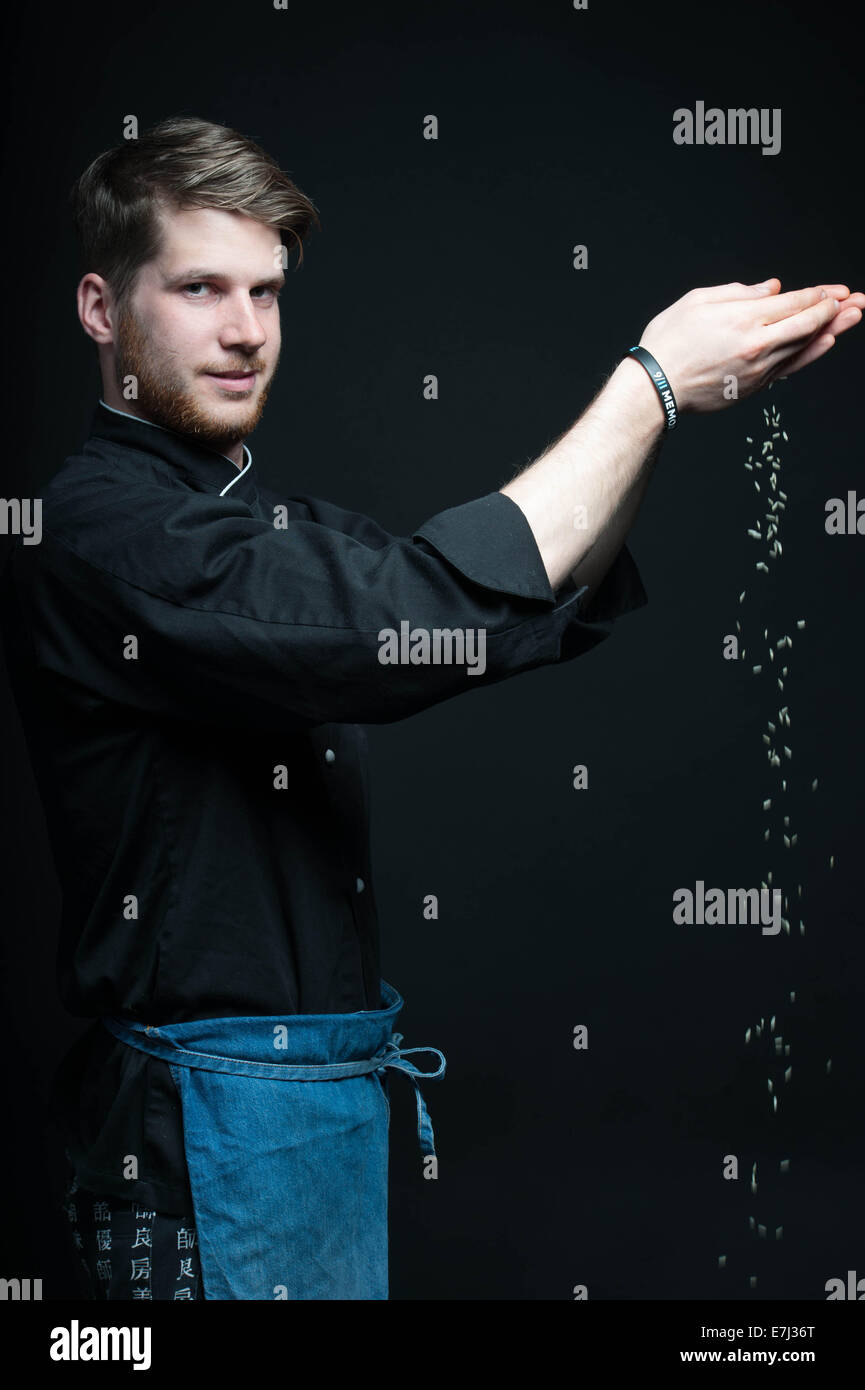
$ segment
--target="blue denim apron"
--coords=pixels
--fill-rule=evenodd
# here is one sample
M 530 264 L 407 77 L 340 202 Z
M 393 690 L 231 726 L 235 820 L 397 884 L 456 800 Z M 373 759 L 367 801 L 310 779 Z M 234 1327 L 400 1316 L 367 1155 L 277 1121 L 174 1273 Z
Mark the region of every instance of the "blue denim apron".
M 168 1062 L 181 1097 L 185 1153 L 196 1220 L 205 1298 L 239 1300 L 388 1299 L 387 1194 L 389 1120 L 388 1067 L 408 1074 L 415 1086 L 420 1147 L 424 1155 L 435 1155 L 433 1130 L 417 1078 L 441 1079 L 447 1063 L 435 1047 L 401 1048 L 402 1035 L 391 1031 L 404 1000 L 382 979 L 382 1009 L 355 1013 L 221 1018 L 153 1026 L 105 1016 L 101 1021 L 117 1039 Z M 436 1071 L 422 1072 L 405 1058 L 415 1052 L 432 1052 L 441 1060 Z

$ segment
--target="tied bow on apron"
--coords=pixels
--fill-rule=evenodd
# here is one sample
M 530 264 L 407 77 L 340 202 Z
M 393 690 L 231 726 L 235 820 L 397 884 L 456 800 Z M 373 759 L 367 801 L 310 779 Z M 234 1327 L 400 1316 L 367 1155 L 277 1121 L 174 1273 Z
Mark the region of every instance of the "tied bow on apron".
M 387 1254 L 388 1070 L 403 1071 L 415 1087 L 419 1142 L 422 1155 L 435 1157 L 433 1128 L 418 1081 L 441 1079 L 447 1066 L 442 1052 L 432 1047 L 402 1048 L 403 1035 L 391 1030 L 404 1002 L 391 986 L 381 980 L 383 1009 L 344 1014 L 209 1019 L 155 1026 L 106 1017 L 102 1023 L 119 1041 L 168 1062 L 181 1098 L 185 1150 L 199 1241 L 205 1299 L 387 1299 Z M 435 1071 L 422 1071 L 407 1058 L 426 1051 L 439 1059 Z M 308 1081 L 340 1083 L 310 1087 Z

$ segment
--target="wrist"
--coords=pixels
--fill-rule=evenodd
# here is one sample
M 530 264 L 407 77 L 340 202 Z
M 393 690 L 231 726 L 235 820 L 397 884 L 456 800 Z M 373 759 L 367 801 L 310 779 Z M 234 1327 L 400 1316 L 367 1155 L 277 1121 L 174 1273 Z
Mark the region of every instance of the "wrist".
M 617 412 L 623 411 L 639 432 L 654 439 L 667 433 L 667 411 L 656 387 L 643 365 L 634 357 L 626 356 L 621 359 L 608 381 L 608 386 L 612 385 L 617 397 Z

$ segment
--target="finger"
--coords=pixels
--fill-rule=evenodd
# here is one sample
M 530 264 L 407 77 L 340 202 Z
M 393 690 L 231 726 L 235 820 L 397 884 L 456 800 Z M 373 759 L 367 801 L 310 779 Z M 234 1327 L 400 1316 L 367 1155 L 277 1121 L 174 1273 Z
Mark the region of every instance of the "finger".
M 843 284 L 830 284 L 821 282 L 816 287 L 825 291 L 828 297 L 833 297 L 840 302 L 846 299 L 850 296 L 849 288 Z
M 835 317 L 812 334 L 811 342 L 820 336 L 836 338 L 862 320 L 862 310 L 848 300 L 840 309 Z M 791 352 L 789 344 L 783 344 L 769 352 L 768 359 L 771 366 L 783 363 L 785 356 L 789 356 Z M 793 353 L 802 353 L 811 343 L 807 342 L 793 349 Z M 850 298 L 861 298 L 865 299 L 865 295 L 850 296 Z
M 839 300 L 839 314 L 850 308 L 854 308 L 861 311 L 865 310 L 865 295 L 858 291 L 857 293 L 850 295 L 845 299 Z
M 822 297 L 821 287 L 811 286 L 769 298 L 763 307 L 762 322 L 767 325 L 795 315 L 815 304 L 830 304 L 836 296 L 828 295 Z
M 771 352 L 780 347 L 806 346 L 806 340 L 821 331 L 831 331 L 829 326 L 838 313 L 837 301 L 826 298 L 772 325 L 765 325 L 760 335 L 763 353 Z
M 855 305 L 847 304 L 840 307 L 838 312 L 826 327 L 826 331 L 836 336 L 857 324 L 862 319 L 862 309 Z
M 776 276 L 769 280 L 756 285 L 746 285 L 741 282 L 733 282 L 726 284 L 707 287 L 694 291 L 695 295 L 699 296 L 701 302 L 718 302 L 748 298 L 755 298 L 776 293 L 780 286 L 780 282 Z
M 786 360 L 779 362 L 777 370 L 772 372 L 769 381 L 774 381 L 793 374 L 825 354 L 834 345 L 835 339 L 831 334 L 821 334 L 805 347 Z
M 758 295 L 771 295 L 776 294 L 780 290 L 781 282 L 777 277 L 771 277 L 769 280 L 747 285 L 744 287 L 749 294 Z

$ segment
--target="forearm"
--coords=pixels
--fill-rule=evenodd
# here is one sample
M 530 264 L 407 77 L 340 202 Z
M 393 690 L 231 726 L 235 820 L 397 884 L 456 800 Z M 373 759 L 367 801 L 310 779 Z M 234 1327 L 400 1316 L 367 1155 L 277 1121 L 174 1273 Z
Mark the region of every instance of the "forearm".
M 659 396 L 641 363 L 625 357 L 581 417 L 545 453 L 499 490 L 520 506 L 532 530 L 553 589 L 558 589 L 570 572 L 578 586 L 589 584 L 589 592 L 582 602 L 587 606 L 622 545 L 635 519 L 665 432 L 665 413 Z

